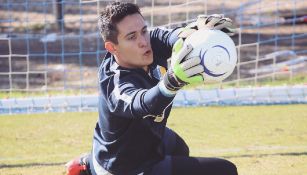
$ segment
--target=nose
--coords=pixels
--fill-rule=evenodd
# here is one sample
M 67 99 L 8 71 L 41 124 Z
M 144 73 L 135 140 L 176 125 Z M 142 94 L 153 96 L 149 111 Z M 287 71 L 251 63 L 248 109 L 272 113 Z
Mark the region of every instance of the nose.
M 145 36 L 140 36 L 139 39 L 139 43 L 138 44 L 140 48 L 146 47 L 147 45 L 147 40 Z

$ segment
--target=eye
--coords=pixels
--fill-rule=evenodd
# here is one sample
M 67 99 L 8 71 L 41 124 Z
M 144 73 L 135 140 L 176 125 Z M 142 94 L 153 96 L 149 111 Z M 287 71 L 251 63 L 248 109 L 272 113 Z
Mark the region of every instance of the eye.
M 148 33 L 147 27 L 146 29 L 144 29 L 142 30 L 142 34 L 144 34 Z
M 136 39 L 136 35 L 134 34 L 132 34 L 127 37 L 128 40 L 132 40 Z

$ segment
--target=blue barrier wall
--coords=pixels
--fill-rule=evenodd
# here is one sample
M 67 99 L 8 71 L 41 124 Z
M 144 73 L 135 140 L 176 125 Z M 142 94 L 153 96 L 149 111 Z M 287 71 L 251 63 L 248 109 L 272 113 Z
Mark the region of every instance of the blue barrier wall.
M 227 89 L 201 90 L 180 90 L 173 101 L 173 107 L 205 106 L 222 105 L 227 105 L 231 106 L 236 105 L 263 105 L 286 104 L 307 104 L 307 85 L 298 85 L 296 86 L 288 86 L 266 87 L 229 88 Z M 92 111 L 97 111 L 98 97 L 97 95 L 86 95 L 82 96 L 65 96 L 45 97 L 25 98 L 3 99 L 0 100 L 0 114 L 24 114 L 37 113 L 60 112 Z

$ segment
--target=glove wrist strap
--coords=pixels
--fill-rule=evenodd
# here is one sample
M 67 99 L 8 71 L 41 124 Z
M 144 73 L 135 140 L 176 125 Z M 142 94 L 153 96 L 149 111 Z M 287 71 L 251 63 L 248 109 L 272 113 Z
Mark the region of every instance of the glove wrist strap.
M 177 91 L 174 91 L 167 88 L 164 82 L 165 81 L 160 81 L 158 87 L 159 85 L 159 89 L 161 93 L 165 96 L 170 97 L 174 97 L 175 96 Z

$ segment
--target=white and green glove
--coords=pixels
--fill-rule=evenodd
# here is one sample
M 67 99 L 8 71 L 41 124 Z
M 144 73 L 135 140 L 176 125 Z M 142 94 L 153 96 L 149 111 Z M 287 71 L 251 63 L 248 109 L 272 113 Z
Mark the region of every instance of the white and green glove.
M 203 68 L 200 64 L 201 61 L 199 57 L 193 57 L 189 59 L 185 60 L 184 59 L 185 56 L 193 50 L 191 49 L 193 49 L 191 45 L 185 45 L 182 38 L 181 38 L 176 41 L 176 42 L 173 47 L 173 50 L 171 58 L 171 63 L 166 73 L 163 78 L 163 79 L 159 84 L 159 88 L 162 93 L 167 96 L 174 96 L 178 90 L 182 88 L 184 85 L 188 84 L 192 84 L 196 83 L 203 82 L 203 78 L 200 73 L 204 72 Z
M 186 38 L 190 35 L 197 30 L 202 29 L 211 29 L 220 30 L 229 35 L 230 36 L 235 35 L 233 34 L 237 33 L 236 29 L 232 28 L 233 24 L 232 20 L 230 18 L 222 17 L 225 15 L 219 14 L 213 14 L 208 16 L 206 15 L 200 15 L 198 16 L 196 21 L 189 24 L 185 27 L 182 30 L 179 34 L 178 37 L 182 38 Z

